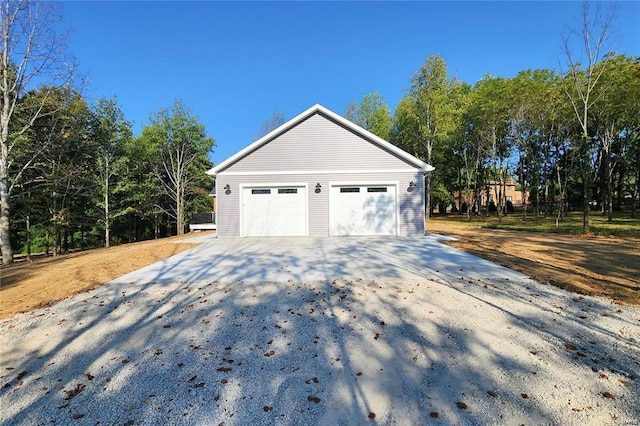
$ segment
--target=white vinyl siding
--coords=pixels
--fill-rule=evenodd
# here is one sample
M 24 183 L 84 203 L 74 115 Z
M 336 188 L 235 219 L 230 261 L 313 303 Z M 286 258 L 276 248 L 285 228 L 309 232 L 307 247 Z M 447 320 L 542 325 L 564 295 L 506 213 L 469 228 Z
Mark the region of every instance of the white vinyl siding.
M 262 172 L 272 173 L 283 172 L 289 173 L 317 171 L 330 172 L 340 170 L 349 171 L 372 170 L 410 170 L 416 167 L 359 135 L 321 114 L 317 113 L 267 143 L 218 173 L 244 173 L 258 175 Z
M 418 236 L 424 234 L 424 190 L 422 173 L 417 170 L 413 172 L 383 173 L 341 173 L 337 171 L 331 175 L 294 174 L 254 176 L 226 175 L 223 171 L 216 178 L 218 191 L 217 209 L 218 237 L 223 238 L 236 238 L 241 236 L 240 223 L 240 188 L 251 184 L 255 187 L 269 185 L 275 182 L 281 185 L 307 183 L 308 235 L 314 237 L 329 236 L 329 202 L 330 182 L 398 182 L 397 196 L 399 208 L 398 225 L 398 235 L 405 236 Z M 315 189 L 317 182 L 321 184 L 320 192 L 316 194 Z M 222 189 L 229 183 L 230 189 L 228 194 Z M 410 182 L 414 182 L 415 187 L 409 187 Z

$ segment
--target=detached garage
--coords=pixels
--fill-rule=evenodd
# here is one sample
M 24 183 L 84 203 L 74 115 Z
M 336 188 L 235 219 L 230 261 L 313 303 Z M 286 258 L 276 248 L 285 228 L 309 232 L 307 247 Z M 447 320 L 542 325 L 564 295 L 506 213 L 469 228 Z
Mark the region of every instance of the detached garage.
M 216 180 L 217 210 L 217 231 L 219 237 L 320 236 L 394 235 L 415 236 L 424 234 L 424 174 L 434 170 L 431 166 L 320 105 L 315 105 L 208 171 Z

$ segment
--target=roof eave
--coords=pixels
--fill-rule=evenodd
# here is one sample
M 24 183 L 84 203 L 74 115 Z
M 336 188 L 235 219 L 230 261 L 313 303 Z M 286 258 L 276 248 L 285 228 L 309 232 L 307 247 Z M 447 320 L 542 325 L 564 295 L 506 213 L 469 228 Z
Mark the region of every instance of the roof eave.
M 433 171 L 434 167 L 422 161 L 394 145 L 343 117 L 317 103 L 301 113 L 225 160 L 205 173 L 215 177 L 221 171 L 247 155 L 261 147 L 277 135 L 283 133 L 301 122 L 312 115 L 319 112 L 327 116 L 348 128 L 366 137 L 385 149 L 391 152 L 421 170 L 425 173 Z
M 290 128 L 293 127 L 306 118 L 315 112 L 319 104 L 316 104 L 309 108 L 257 140 L 236 153 L 208 171 L 207 174 L 214 176 L 219 172 L 233 163 L 254 151 L 266 143 L 275 136 L 286 131 Z

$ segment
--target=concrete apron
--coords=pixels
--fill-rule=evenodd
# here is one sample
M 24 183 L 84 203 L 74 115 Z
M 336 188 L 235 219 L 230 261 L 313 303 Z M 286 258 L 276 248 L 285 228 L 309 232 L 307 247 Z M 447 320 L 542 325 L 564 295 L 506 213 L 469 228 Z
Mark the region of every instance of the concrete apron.
M 114 280 L 113 282 L 135 282 L 139 283 L 160 282 L 296 282 L 329 281 L 335 279 L 417 279 L 424 278 L 459 279 L 461 274 L 470 279 L 526 279 L 525 275 L 519 273 L 452 248 L 438 242 L 440 238 L 432 236 L 418 238 L 400 237 L 332 237 L 324 238 L 290 237 L 216 239 L 214 235 L 206 238 L 196 236 L 201 245 Z

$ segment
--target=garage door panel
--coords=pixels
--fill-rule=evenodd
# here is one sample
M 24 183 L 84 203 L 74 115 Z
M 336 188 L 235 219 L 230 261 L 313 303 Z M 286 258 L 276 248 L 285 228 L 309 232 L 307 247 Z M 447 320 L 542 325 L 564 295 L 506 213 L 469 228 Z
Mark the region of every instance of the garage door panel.
M 397 210 L 396 189 L 395 185 L 370 185 L 364 186 L 360 185 L 346 186 L 332 186 L 331 191 L 330 222 L 331 234 L 344 236 L 353 235 L 397 235 Z
M 242 201 L 243 236 L 305 236 L 307 227 L 306 220 L 306 187 L 301 187 L 289 186 L 285 187 L 253 188 L 243 188 Z

